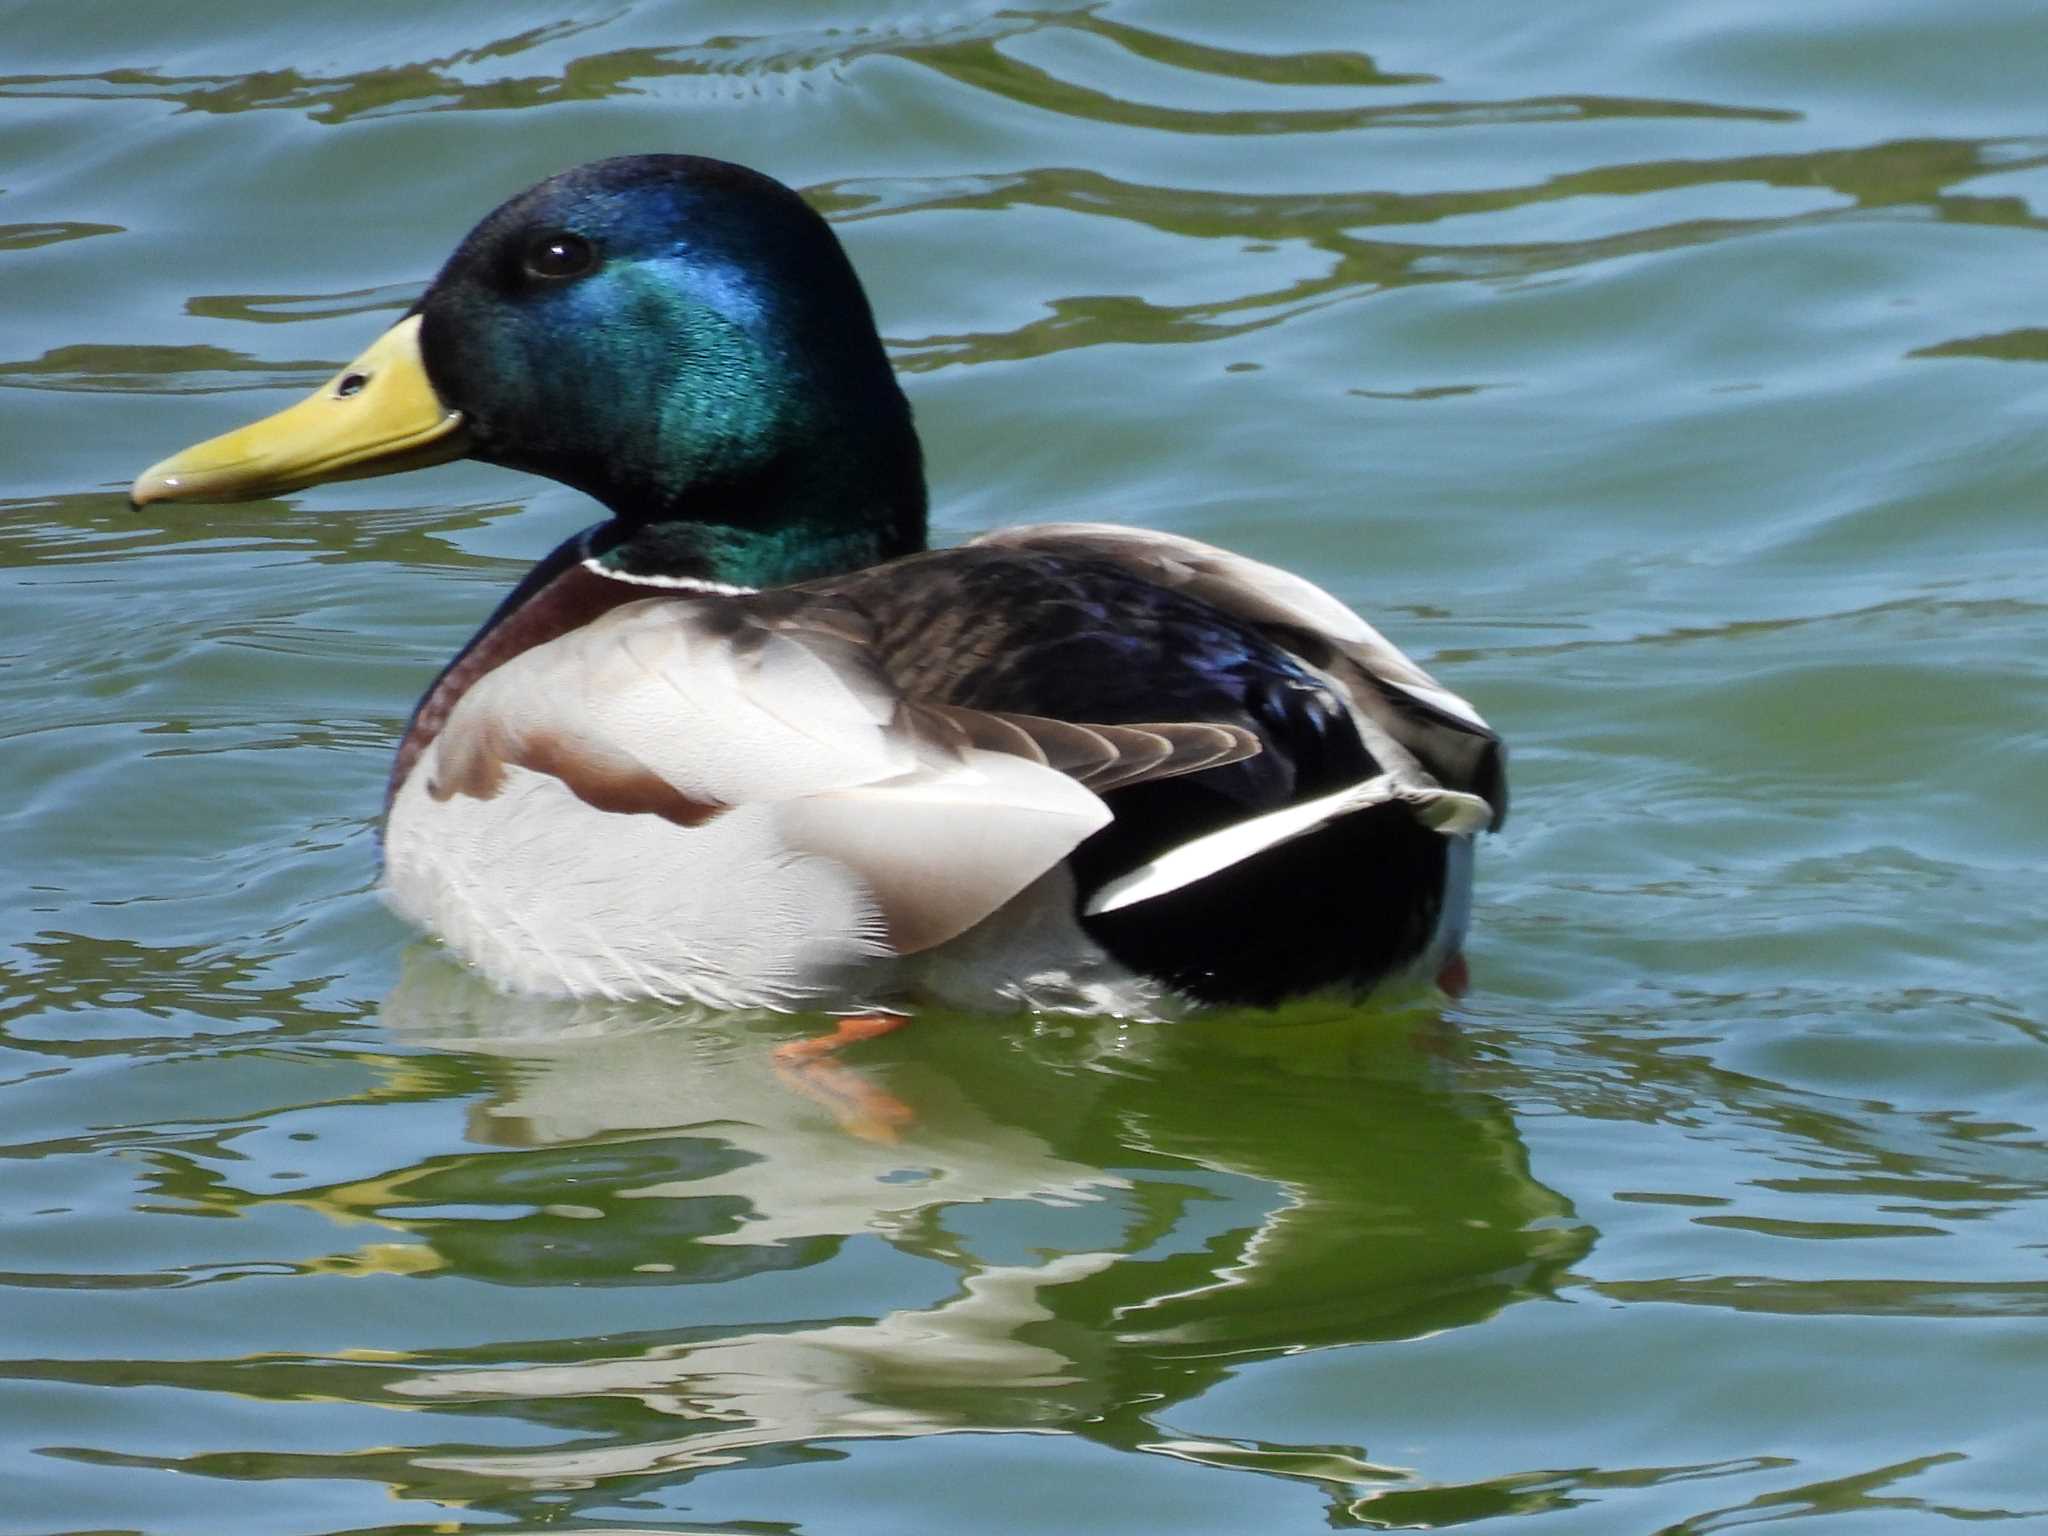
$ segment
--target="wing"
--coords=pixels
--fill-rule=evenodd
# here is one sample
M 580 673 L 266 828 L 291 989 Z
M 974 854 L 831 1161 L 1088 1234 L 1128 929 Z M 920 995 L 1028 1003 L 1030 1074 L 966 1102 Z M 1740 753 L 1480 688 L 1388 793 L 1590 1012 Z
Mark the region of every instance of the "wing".
M 1108 524 L 1069 523 L 1036 525 L 992 532 L 971 541 L 973 546 L 1017 549 L 1110 562 L 1163 587 L 1189 595 L 1241 620 L 1326 674 L 1344 690 L 1370 750 L 1397 778 L 1417 783 L 1411 770 L 1418 768 L 1436 783 L 1487 802 L 1490 828 L 1499 829 L 1508 807 L 1504 744 L 1466 700 L 1446 689 L 1353 611 L 1310 582 L 1279 569 L 1189 538 Z
M 1257 752 L 1248 731 L 1202 723 L 1092 726 L 1010 712 L 979 711 L 907 696 L 872 657 L 873 620 L 827 592 L 672 596 L 630 603 L 523 654 L 481 678 L 456 704 L 417 773 L 424 787 L 422 807 L 488 803 L 525 788 L 533 775 L 559 787 L 586 808 L 702 835 L 705 850 L 737 839 L 721 822 L 754 830 L 724 857 L 796 870 L 818 860 L 848 875 L 870 905 L 873 936 L 898 955 L 943 943 L 993 912 L 1111 819 L 1099 795 L 1113 786 L 1186 773 Z M 692 835 L 643 836 L 640 847 L 659 843 L 670 881 L 743 884 L 745 870 L 692 865 Z M 760 923 L 802 924 L 785 897 Z

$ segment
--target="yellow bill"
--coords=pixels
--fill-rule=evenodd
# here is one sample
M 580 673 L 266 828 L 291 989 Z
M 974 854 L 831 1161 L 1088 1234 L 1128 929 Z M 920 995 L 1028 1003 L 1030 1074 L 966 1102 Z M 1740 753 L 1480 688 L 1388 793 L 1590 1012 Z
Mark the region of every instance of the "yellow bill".
M 420 315 L 411 315 L 394 326 L 318 391 L 283 411 L 180 452 L 151 467 L 135 480 L 129 496 L 135 507 L 166 500 L 230 501 L 267 497 L 325 482 L 375 476 L 461 458 L 468 446 L 461 412 L 447 408 L 428 379 L 419 345 Z

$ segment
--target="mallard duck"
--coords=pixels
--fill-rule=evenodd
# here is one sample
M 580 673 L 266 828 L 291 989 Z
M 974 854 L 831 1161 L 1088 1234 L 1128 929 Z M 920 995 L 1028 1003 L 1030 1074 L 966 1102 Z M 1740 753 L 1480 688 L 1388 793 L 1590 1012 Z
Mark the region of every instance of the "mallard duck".
M 1474 835 L 1505 814 L 1503 747 L 1480 717 L 1336 599 L 1299 577 L 1188 538 L 1107 524 L 1014 527 L 930 551 L 920 444 L 858 279 L 829 225 L 792 190 L 761 173 L 706 158 L 649 154 L 594 162 L 539 183 L 482 220 L 405 317 L 306 401 L 160 462 L 133 483 L 133 503 L 243 499 L 469 457 L 550 477 L 597 499 L 611 515 L 542 558 L 425 691 L 400 742 L 386 800 L 382 850 L 388 899 L 502 988 L 527 993 L 696 1000 L 719 1008 L 902 1010 L 916 1001 L 1163 1017 L 1189 1004 L 1269 1005 L 1300 993 L 1462 977 Z

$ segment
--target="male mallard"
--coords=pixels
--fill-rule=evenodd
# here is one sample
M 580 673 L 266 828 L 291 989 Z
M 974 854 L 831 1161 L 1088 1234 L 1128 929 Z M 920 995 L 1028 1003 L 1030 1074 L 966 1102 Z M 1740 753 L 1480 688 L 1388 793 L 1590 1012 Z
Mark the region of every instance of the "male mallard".
M 478 224 L 408 314 L 308 400 L 161 462 L 134 482 L 133 501 L 245 499 L 468 456 L 549 476 L 599 499 L 613 515 L 547 555 L 427 689 L 400 744 L 385 805 L 385 881 L 391 901 L 503 987 L 533 993 L 688 998 L 723 1007 L 888 1006 L 924 996 L 961 1004 L 1159 1015 L 1183 1001 L 1265 1004 L 1313 990 L 1462 974 L 1473 834 L 1505 812 L 1502 746 L 1476 713 L 1325 592 L 1293 575 L 1182 537 L 1104 525 L 1039 525 L 928 552 L 920 446 L 858 280 L 827 223 L 786 186 L 743 167 L 692 156 L 634 156 L 587 164 L 532 187 Z

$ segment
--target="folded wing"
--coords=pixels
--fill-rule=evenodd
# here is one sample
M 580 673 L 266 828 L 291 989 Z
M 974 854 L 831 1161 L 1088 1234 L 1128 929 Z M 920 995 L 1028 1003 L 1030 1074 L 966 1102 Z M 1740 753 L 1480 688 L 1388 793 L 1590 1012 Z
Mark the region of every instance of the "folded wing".
M 1368 747 L 1409 795 L 1436 785 L 1486 801 L 1489 827 L 1498 830 L 1508 811 L 1504 745 L 1471 705 L 1433 678 L 1357 614 L 1315 585 L 1288 572 L 1187 537 L 1109 524 L 1068 523 L 1035 525 L 983 534 L 974 545 L 1023 549 L 1112 562 L 1159 585 L 1184 592 L 1244 621 L 1325 674 L 1345 690 Z

